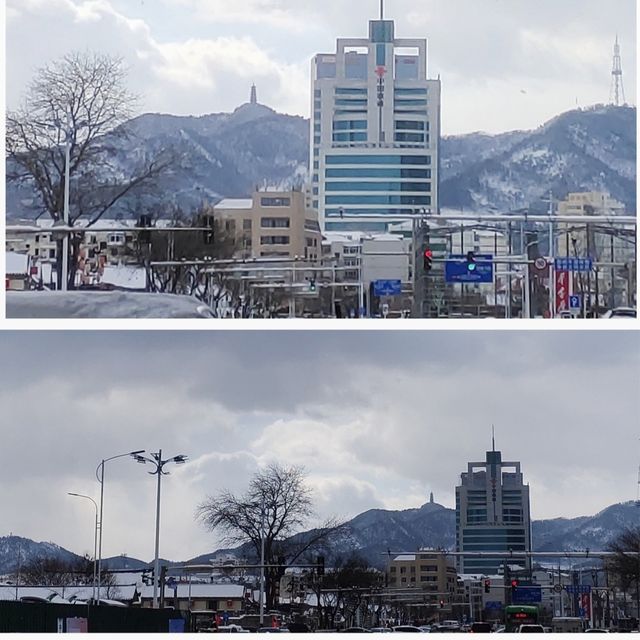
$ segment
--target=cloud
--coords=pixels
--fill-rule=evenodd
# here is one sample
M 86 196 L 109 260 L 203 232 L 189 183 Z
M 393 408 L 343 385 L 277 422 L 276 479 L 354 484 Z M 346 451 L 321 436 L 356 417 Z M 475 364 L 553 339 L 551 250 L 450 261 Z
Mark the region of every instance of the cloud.
M 341 0 L 247 0 L 239 5 L 220 0 L 171 0 L 142 4 L 118 0 L 9 0 L 7 10 L 7 93 L 9 106 L 14 108 L 35 68 L 74 49 L 92 49 L 122 55 L 131 69 L 129 86 L 142 96 L 142 110 L 186 115 L 230 111 L 247 100 L 250 83 L 257 83 L 260 101 L 282 112 L 309 116 L 310 60 L 315 53 L 334 50 L 336 37 L 366 37 L 368 19 L 377 17 L 378 2 L 361 0 L 348 6 Z M 387 16 L 395 21 L 399 37 L 428 37 L 430 77 L 441 76 L 443 84 L 443 129 L 446 133 L 480 130 L 496 132 L 517 128 L 534 128 L 563 110 L 608 100 L 613 39 L 620 34 L 627 96 L 635 96 L 635 6 L 628 0 L 612 0 L 608 4 L 595 0 L 542 0 L 533 5 L 530 0 L 457 0 L 416 4 L 408 0 L 387 2 Z

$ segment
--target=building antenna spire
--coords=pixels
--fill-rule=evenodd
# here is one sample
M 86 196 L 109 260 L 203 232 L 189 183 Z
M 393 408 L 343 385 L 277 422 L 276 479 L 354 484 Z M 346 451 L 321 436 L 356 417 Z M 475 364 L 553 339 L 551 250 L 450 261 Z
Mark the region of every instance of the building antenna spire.
M 493 423 L 492 426 L 492 451 L 495 452 L 495 431 Z
M 384 0 L 380 0 L 380 20 L 383 20 L 384 18 Z

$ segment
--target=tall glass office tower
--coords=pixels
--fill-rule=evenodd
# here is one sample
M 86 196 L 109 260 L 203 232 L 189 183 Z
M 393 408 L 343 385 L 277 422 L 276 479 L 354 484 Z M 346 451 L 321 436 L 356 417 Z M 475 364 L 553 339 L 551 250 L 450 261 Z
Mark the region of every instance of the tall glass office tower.
M 438 207 L 438 153 L 440 130 L 440 80 L 427 80 L 427 39 L 397 39 L 393 20 L 369 21 L 369 37 L 361 39 L 337 39 L 336 53 L 315 55 L 312 62 L 311 174 L 312 178 L 312 201 L 323 230 L 384 230 L 388 223 L 401 220 L 403 215 L 422 209 L 435 212 Z
M 529 486 L 524 484 L 519 462 L 502 461 L 501 451 L 487 451 L 485 462 L 469 462 L 467 472 L 461 473 L 461 483 L 456 488 L 456 552 L 470 551 L 505 552 L 504 557 L 482 558 L 458 556 L 458 573 L 479 574 L 497 574 L 506 561 L 510 565 L 518 565 L 529 568 L 530 562 L 519 559 L 508 559 L 508 551 L 530 551 L 530 521 Z

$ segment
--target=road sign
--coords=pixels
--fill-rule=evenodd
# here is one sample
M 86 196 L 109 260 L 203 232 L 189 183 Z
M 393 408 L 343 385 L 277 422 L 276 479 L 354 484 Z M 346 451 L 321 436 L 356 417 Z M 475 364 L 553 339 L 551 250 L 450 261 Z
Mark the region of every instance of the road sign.
M 377 280 L 373 282 L 374 286 L 374 294 L 377 296 L 389 296 L 400 295 L 402 291 L 402 285 L 401 280 Z
M 543 257 L 539 257 L 535 259 L 534 264 L 535 268 L 540 271 L 545 270 L 548 265 L 547 264 L 547 260 Z
M 461 282 L 466 283 L 470 282 L 475 283 L 493 283 L 493 256 L 488 254 L 474 254 L 475 266 L 475 270 L 469 271 L 468 267 L 468 260 L 466 255 L 451 254 L 445 263 L 445 282 L 450 283 Z
M 556 271 L 573 271 L 582 272 L 591 271 L 593 268 L 593 259 L 584 257 L 565 257 L 561 258 L 555 258 L 554 267 Z
M 581 295 L 577 294 L 576 294 L 569 296 L 569 308 L 573 310 L 573 309 L 577 310 L 581 309 Z
M 485 609 L 500 610 L 503 608 L 503 603 L 499 601 L 487 601 L 485 604 Z
M 538 603 L 542 601 L 542 588 L 539 586 L 534 586 L 526 587 L 520 586 L 512 589 L 512 603 L 517 604 Z
M 591 585 L 569 585 L 565 586 L 566 592 L 572 594 L 589 594 L 591 591 Z
M 553 591 L 556 593 L 561 593 L 563 589 L 562 585 L 558 583 L 553 585 Z

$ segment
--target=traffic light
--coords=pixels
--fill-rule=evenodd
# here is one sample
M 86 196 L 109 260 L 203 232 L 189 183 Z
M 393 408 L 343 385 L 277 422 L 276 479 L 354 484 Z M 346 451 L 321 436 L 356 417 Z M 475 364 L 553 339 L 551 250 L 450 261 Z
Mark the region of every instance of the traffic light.
M 442 598 L 439 603 L 441 609 L 444 608 L 445 602 Z
M 213 216 L 209 216 L 204 219 L 204 224 L 207 228 L 203 232 L 203 243 L 206 245 L 211 245 L 214 243 L 215 233 L 214 235 L 215 225 L 215 221 Z
M 317 568 L 318 576 L 323 576 L 325 571 L 325 560 L 324 556 L 318 556 L 317 561 Z
M 486 593 L 490 593 L 491 584 L 491 580 L 489 579 L 485 579 L 484 582 L 484 592 Z
M 476 271 L 477 266 L 476 264 L 474 252 L 470 251 L 469 251 L 466 258 L 467 262 L 467 272 L 472 273 Z
M 433 256 L 433 252 L 428 246 L 423 253 L 423 268 L 424 272 L 428 272 L 432 270 Z
M 312 277 L 311 278 L 307 278 L 309 285 L 308 283 L 308 288 L 309 292 L 316 292 L 317 288 L 316 281 L 316 279 Z
M 519 583 L 518 579 L 512 579 L 511 582 L 511 588 L 514 589 L 518 587 Z

